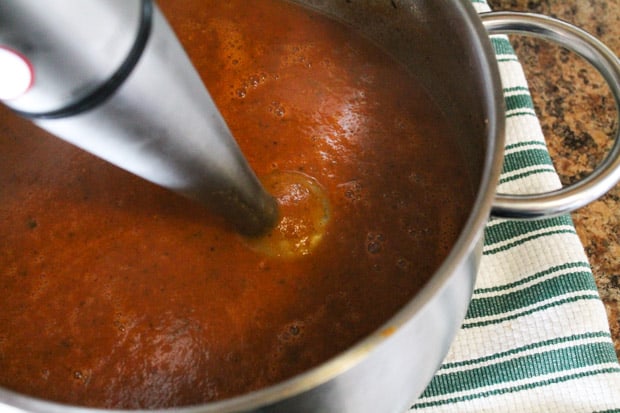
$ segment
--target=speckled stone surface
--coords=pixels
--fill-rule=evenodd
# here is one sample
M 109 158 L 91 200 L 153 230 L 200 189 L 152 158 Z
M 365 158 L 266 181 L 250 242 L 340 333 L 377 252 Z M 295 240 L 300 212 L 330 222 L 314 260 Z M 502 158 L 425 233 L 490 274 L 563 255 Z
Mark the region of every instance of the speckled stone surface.
M 601 76 L 584 60 L 572 53 L 543 41 L 531 37 L 511 36 L 512 43 L 523 64 L 537 111 L 556 168 L 564 185 L 575 181 L 588 174 L 604 157 L 611 146 L 618 126 L 618 117 L 612 96 Z M 588 255 L 600 294 L 605 305 L 617 353 L 620 359 L 620 185 L 616 185 L 607 195 L 572 214 L 577 231 Z M 620 0 L 488 0 L 493 10 L 507 10 L 535 12 L 559 18 L 577 25 L 602 40 L 616 55 L 620 57 Z

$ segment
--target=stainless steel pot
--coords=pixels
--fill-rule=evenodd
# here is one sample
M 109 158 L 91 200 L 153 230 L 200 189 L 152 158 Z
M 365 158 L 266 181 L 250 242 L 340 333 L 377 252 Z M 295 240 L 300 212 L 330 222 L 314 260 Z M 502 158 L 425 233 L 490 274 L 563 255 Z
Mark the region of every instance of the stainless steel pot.
M 437 102 L 459 126 L 460 135 L 455 138 L 469 161 L 469 172 L 477 189 L 477 197 L 463 232 L 446 260 L 423 290 L 380 329 L 339 356 L 301 375 L 274 386 L 228 400 L 192 407 L 170 409 L 175 412 L 192 413 L 252 411 L 269 412 L 404 412 L 427 386 L 444 357 L 466 313 L 481 257 L 484 227 L 490 214 L 517 217 L 538 217 L 563 213 L 579 207 L 603 194 L 620 179 L 620 142 L 618 138 L 608 158 L 589 178 L 574 186 L 554 193 L 527 197 L 496 196 L 495 190 L 503 160 L 504 100 L 498 71 L 487 31 L 530 32 L 556 41 L 575 50 L 598 68 L 611 86 L 617 105 L 620 101 L 620 64 L 615 56 L 593 38 L 570 26 L 557 21 L 529 15 L 489 14 L 480 19 L 468 0 L 421 0 L 361 1 L 299 0 L 295 2 L 321 11 L 347 23 L 362 32 L 399 60 L 432 91 Z M 35 399 L 0 389 L 0 410 L 10 412 L 94 413 L 100 410 L 66 406 Z

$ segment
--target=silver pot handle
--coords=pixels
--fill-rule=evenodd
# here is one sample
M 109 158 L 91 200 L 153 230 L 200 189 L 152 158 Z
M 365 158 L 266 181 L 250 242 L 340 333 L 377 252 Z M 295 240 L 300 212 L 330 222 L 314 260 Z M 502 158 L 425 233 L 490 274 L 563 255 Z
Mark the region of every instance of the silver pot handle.
M 620 59 L 600 41 L 586 32 L 568 23 L 557 19 L 535 14 L 515 12 L 491 12 L 479 14 L 484 26 L 489 34 L 524 34 L 552 41 L 576 53 L 592 64 L 601 74 L 611 89 L 620 119 Z M 537 218 L 554 216 L 573 211 L 599 198 L 616 185 L 620 178 L 620 125 L 616 133 L 613 147 L 602 163 L 587 177 L 575 183 L 558 190 L 540 194 L 522 195 L 496 194 L 491 214 L 497 217 L 516 218 Z

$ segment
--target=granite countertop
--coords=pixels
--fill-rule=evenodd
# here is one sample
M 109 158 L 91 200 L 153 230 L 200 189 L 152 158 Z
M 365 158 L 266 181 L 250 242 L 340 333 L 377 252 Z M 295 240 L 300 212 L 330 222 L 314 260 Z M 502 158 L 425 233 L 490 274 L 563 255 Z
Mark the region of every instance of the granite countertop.
M 524 67 L 539 118 L 552 157 L 563 184 L 568 184 L 588 174 L 604 157 L 612 144 L 618 126 L 618 117 L 612 95 L 601 76 L 584 60 L 572 53 L 532 37 L 511 36 L 511 41 Z M 616 352 L 620 359 L 620 185 L 616 185 L 614 189 L 598 200 L 572 214 L 577 231 L 589 258 L 599 291 L 606 308 Z M 620 56 L 620 0 L 488 0 L 493 10 L 507 10 L 535 12 L 559 18 L 577 25 L 602 40 L 616 55 Z

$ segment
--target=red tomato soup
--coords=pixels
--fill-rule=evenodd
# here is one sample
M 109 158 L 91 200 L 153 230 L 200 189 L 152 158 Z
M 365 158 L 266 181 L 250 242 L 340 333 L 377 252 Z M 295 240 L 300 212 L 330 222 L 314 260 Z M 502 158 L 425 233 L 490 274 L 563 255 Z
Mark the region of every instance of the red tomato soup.
M 0 386 L 29 395 L 70 404 L 111 408 L 153 408 L 194 404 L 227 398 L 282 381 L 328 360 L 376 330 L 416 294 L 443 260 L 464 224 L 473 196 L 447 120 L 405 68 L 346 26 L 288 3 L 273 0 L 233 1 L 162 0 L 159 5 L 178 35 L 257 175 L 266 181 L 280 173 L 294 173 L 308 178 L 323 192 L 329 215 L 321 236 L 311 250 L 286 258 L 266 254 L 194 203 L 133 176 L 71 146 L 0 107 Z M 296 208 L 282 208 L 283 219 L 296 212 Z

